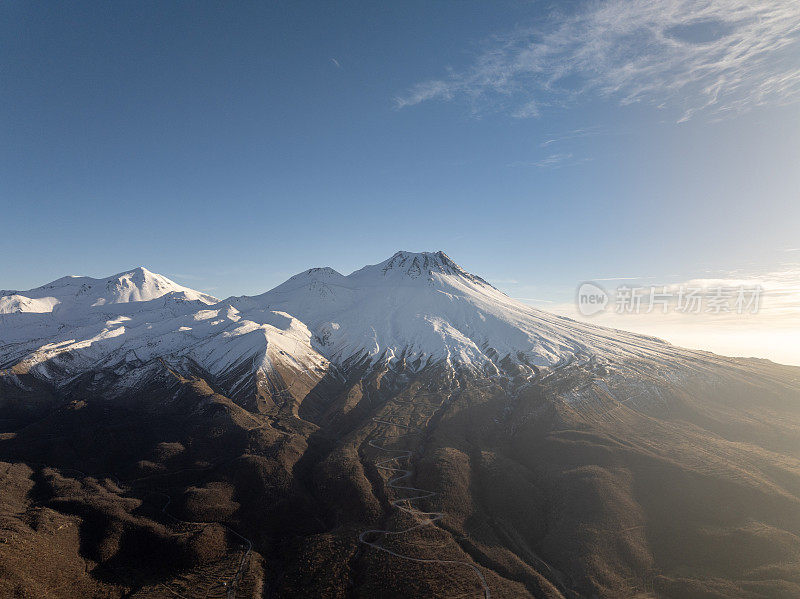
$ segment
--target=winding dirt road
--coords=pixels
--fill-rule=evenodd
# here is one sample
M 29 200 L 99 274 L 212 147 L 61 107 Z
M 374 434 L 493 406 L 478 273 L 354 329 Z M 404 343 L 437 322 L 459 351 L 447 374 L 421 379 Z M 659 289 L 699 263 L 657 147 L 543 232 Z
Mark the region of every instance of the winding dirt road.
M 375 462 L 378 469 L 392 474 L 386 485 L 404 496 L 392 501 L 390 506 L 412 516 L 418 522 L 413 526 L 399 530 L 368 529 L 361 532 L 359 536 L 359 542 L 380 551 L 405 560 L 417 563 L 446 565 L 466 567 L 472 570 L 477 577 L 482 588 L 484 599 L 491 599 L 491 592 L 484 575 L 480 568 L 471 562 L 456 560 L 429 558 L 419 558 L 405 555 L 383 546 L 377 541 L 370 541 L 369 537 L 377 535 L 381 538 L 389 536 L 400 536 L 427 526 L 432 526 L 444 516 L 444 512 L 429 512 L 412 507 L 414 502 L 437 496 L 438 492 L 422 489 L 401 483 L 413 475 L 413 469 L 400 467 L 400 462 L 410 467 L 413 451 L 388 448 L 371 440 L 367 444 L 380 451 L 394 455 Z M 414 427 L 380 418 L 372 418 L 373 421 L 387 428 L 394 427 L 408 431 L 406 434 L 389 436 L 387 430 L 384 440 L 397 439 L 422 431 Z

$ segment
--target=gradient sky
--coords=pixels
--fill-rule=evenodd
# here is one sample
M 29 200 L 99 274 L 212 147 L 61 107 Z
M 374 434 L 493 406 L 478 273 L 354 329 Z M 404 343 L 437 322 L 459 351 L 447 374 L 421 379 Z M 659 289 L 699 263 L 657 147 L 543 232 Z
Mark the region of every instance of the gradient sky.
M 397 250 L 441 250 L 510 294 L 536 305 L 567 305 L 580 281 L 625 277 L 664 285 L 694 279 L 773 278 L 800 292 L 800 4 L 796 0 L 459 2 L 234 3 L 155 2 L 73 3 L 3 2 L 0 10 L 0 288 L 24 290 L 67 274 L 105 276 L 139 265 L 218 296 L 262 292 L 307 267 L 328 265 L 344 272 L 385 259 Z M 770 354 L 775 337 L 796 330 L 800 295 L 783 294 L 781 318 L 749 325 L 750 334 L 768 335 L 757 354 L 800 363 L 800 353 Z M 734 345 L 713 345 L 714 321 L 702 328 L 695 321 L 680 342 L 740 354 Z

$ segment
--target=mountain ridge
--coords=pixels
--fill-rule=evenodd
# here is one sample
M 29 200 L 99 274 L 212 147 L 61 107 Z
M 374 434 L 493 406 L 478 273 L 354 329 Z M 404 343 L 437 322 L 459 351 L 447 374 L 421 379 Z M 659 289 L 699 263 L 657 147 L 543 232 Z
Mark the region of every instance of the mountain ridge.
M 466 271 L 443 252 L 397 252 L 388 259 L 344 275 L 326 266 L 300 272 L 268 291 L 254 296 L 235 296 L 220 300 L 177 284 L 142 267 L 102 279 L 70 276 L 16 295 L 0 297 L 0 306 L 8 307 L 0 323 L 0 368 L 30 371 L 49 378 L 62 369 L 64 381 L 84 371 L 124 362 L 131 351 L 140 360 L 165 359 L 169 361 L 190 357 L 214 374 L 224 365 L 253 359 L 253 376 L 259 376 L 257 362 L 308 371 L 365 360 L 367 364 L 402 361 L 420 368 L 435 363 L 499 376 L 509 365 L 531 372 L 542 367 L 550 368 L 578 356 L 590 356 L 599 363 L 614 364 L 636 361 L 652 369 L 667 368 L 678 370 L 691 367 L 695 356 L 708 354 L 677 348 L 657 338 L 592 325 L 542 311 L 510 298 L 480 277 Z M 37 309 L 13 308 L 27 293 L 30 300 L 54 304 Z M 257 353 L 271 354 L 270 347 L 281 349 L 271 360 L 252 358 Z M 291 325 L 274 326 L 286 317 Z M 257 329 L 263 331 L 264 337 L 251 334 Z
M 632 597 L 755 599 L 798 597 L 797 565 L 800 561 L 800 461 L 797 456 L 800 404 L 800 369 L 682 349 L 650 337 L 593 326 L 522 305 L 438 253 L 402 253 L 344 276 L 330 268 L 309 269 L 262 294 L 214 301 L 163 286 L 120 287 L 107 297 L 99 292 L 48 294 L 70 308 L 0 314 L 0 509 L 6 542 L 0 542 L 0 595 L 72 597 L 77 587 L 96 597 L 295 597 L 366 598 L 491 597 L 495 599 L 618 599 Z M 96 303 L 99 296 L 130 301 Z
M 51 312 L 56 309 L 99 306 L 113 304 L 146 301 L 159 298 L 169 293 L 183 293 L 187 299 L 203 301 L 205 303 L 215 303 L 220 300 L 209 295 L 178 284 L 164 276 L 150 271 L 141 266 L 108 277 L 98 278 L 84 276 L 68 275 L 29 290 L 0 290 L 0 314 L 8 314 L 16 312 Z

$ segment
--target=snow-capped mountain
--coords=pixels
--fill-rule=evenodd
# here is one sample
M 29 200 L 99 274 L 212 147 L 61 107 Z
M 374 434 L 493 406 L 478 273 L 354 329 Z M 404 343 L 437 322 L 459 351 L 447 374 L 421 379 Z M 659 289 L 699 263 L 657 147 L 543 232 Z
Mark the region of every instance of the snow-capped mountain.
M 143 267 L 139 267 L 104 279 L 78 276 L 67 276 L 37 288 L 26 291 L 0 290 L 0 314 L 7 314 L 19 312 L 42 313 L 61 311 L 79 311 L 91 307 L 122 303 L 147 301 L 158 298 L 170 293 L 182 294 L 186 300 L 198 300 L 207 304 L 217 303 L 217 299 L 178 284 L 161 275 L 153 273 Z
M 367 266 L 346 276 L 328 268 L 315 268 L 299 274 L 264 294 L 231 298 L 221 301 L 141 268 L 104 279 L 66 277 L 30 291 L 5 293 L 0 299 L 0 367 L 14 373 L 28 373 L 60 384 L 90 370 L 112 372 L 130 384 L 128 372 L 158 359 L 181 369 L 189 363 L 214 377 L 228 394 L 257 388 L 258 380 L 282 372 L 302 373 L 314 382 L 333 365 L 402 363 L 403 367 L 414 371 L 436 363 L 496 375 L 509 363 L 528 369 L 558 365 L 576 356 L 591 357 L 602 363 L 644 360 L 651 364 L 682 362 L 688 353 L 656 339 L 581 323 L 535 309 L 510 298 L 479 277 L 464 270 L 445 254 L 400 252 L 379 264 Z
M 15 542 L 0 545 L 13 586 L 0 576 L 0 596 L 14 595 L 23 579 L 37 585 L 28 595 L 43 596 L 47 580 L 66 597 L 88 587 L 87 596 L 160 596 L 261 595 L 268 586 L 281 596 L 398 596 L 456 596 L 505 598 L 650 597 L 796 597 L 800 531 L 800 369 L 764 361 L 730 358 L 675 347 L 657 339 L 577 322 L 518 303 L 441 253 L 401 253 L 345 276 L 328 267 L 304 271 L 264 294 L 217 300 L 141 269 L 105 279 L 66 278 L 33 290 L 2 293 L 0 323 L 0 505 Z M 103 589 L 64 583 L 90 579 L 89 562 L 106 573 L 122 564 L 132 585 L 124 591 L 116 577 L 102 576 Z M 41 582 L 30 551 L 54 564 Z
M 9 297 L 47 297 L 55 310 L 17 311 L 0 314 L 0 364 L 10 375 L 27 374 L 61 385 L 86 372 L 106 373 L 121 378 L 120 387 L 137 385 L 148 373 L 142 366 L 160 359 L 182 370 L 190 363 L 223 382 L 227 392 L 234 395 L 244 383 L 255 384 L 257 375 L 275 370 L 273 358 L 294 371 L 324 370 L 328 362 L 311 348 L 311 334 L 305 325 L 288 314 L 256 309 L 245 316 L 230 304 L 176 284 L 165 277 L 139 269 L 107 279 L 66 278 L 33 290 L 0 298 L 0 302 L 12 303 Z
M 622 359 L 631 355 L 661 354 L 672 349 L 670 345 L 656 339 L 584 324 L 539 310 L 512 299 L 479 277 L 464 270 L 443 252 L 419 253 L 401 251 L 381 263 L 365 267 L 346 276 L 328 268 L 315 268 L 296 275 L 272 290 L 258 296 L 238 299 L 232 303 L 243 309 L 256 308 L 285 311 L 302 320 L 316 336 L 316 348 L 330 360 L 341 363 L 357 355 L 375 361 L 391 361 L 402 358 L 408 363 L 424 364 L 441 361 L 449 364 L 496 370 L 498 362 L 507 357 L 536 366 L 552 365 L 576 354 Z

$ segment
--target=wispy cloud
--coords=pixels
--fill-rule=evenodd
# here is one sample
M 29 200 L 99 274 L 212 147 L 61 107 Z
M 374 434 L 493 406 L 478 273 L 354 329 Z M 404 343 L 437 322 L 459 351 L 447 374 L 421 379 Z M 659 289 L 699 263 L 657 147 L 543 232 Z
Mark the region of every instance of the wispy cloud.
M 542 105 L 565 105 L 587 96 L 612 98 L 623 104 L 646 102 L 676 111 L 675 118 L 683 122 L 697 114 L 732 115 L 759 105 L 791 103 L 800 98 L 800 2 L 796 0 L 610 0 L 585 3 L 576 13 L 554 13 L 543 24 L 492 38 L 468 69 L 452 71 L 443 78 L 420 82 L 395 100 L 399 109 L 432 100 L 448 101 L 463 97 L 476 113 L 501 110 L 519 118 L 537 117 Z
M 571 153 L 555 153 L 538 160 L 530 161 L 517 161 L 509 164 L 510 167 L 533 167 L 549 169 L 558 168 L 580 164 L 592 160 L 589 158 L 577 158 Z
M 601 134 L 602 130 L 601 128 L 594 126 L 592 127 L 582 128 L 558 134 L 548 134 L 546 140 L 540 143 L 540 147 L 544 147 L 563 142 L 597 135 Z
M 530 101 L 512 111 L 511 115 L 516 118 L 528 118 L 539 117 L 540 113 L 538 105 L 535 101 Z
M 617 281 L 638 280 L 646 280 L 656 278 L 654 277 L 638 277 L 634 276 L 632 277 L 629 276 L 625 277 L 614 277 L 596 278 L 592 281 Z
M 573 158 L 572 153 L 561 153 L 557 154 L 553 154 L 543 159 L 533 163 L 534 166 L 541 168 L 552 168 L 562 166 Z

